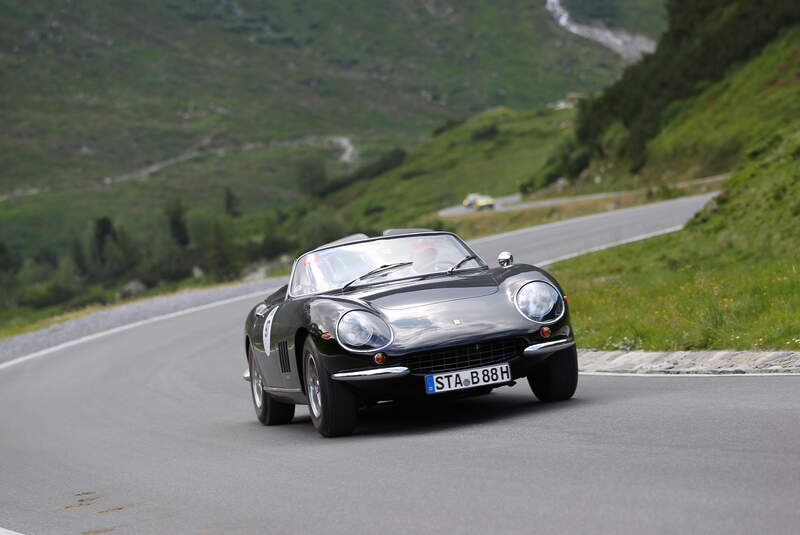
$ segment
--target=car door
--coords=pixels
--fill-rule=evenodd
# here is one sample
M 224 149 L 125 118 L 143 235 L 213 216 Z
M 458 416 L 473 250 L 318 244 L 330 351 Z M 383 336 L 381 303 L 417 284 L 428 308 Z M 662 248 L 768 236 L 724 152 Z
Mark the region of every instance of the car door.
M 291 392 L 299 392 L 301 388 L 300 378 L 303 371 L 298 369 L 295 348 L 295 336 L 302 321 L 298 307 L 303 306 L 292 298 L 288 297 L 285 302 L 276 308 L 272 320 L 270 338 L 270 342 L 272 346 L 269 361 L 271 372 L 269 386 Z

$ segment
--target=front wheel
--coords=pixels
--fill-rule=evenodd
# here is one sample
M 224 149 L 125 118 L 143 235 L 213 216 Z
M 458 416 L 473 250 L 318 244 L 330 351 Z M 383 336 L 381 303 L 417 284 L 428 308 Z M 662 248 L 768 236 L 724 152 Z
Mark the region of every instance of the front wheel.
M 572 397 L 576 389 L 578 380 L 577 349 L 573 347 L 558 352 L 552 355 L 539 365 L 528 377 L 528 381 L 533 392 L 538 399 L 544 402 L 567 400 Z
M 264 425 L 280 425 L 289 423 L 293 418 L 295 410 L 295 404 L 283 402 L 275 399 L 265 391 L 265 382 L 259 368 L 251 348 L 248 355 L 251 383 L 251 389 L 254 407 L 257 418 Z
M 304 346 L 303 357 L 305 382 L 309 405 L 309 411 L 313 425 L 322 436 L 329 437 L 343 436 L 352 433 L 356 425 L 358 405 L 356 396 L 347 386 L 331 379 L 324 369 L 322 361 L 312 340 L 308 338 Z

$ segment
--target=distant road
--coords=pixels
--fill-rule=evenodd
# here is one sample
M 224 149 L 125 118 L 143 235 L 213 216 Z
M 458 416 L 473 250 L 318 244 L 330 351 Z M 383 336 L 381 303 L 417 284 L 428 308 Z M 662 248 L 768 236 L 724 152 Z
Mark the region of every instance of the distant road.
M 608 246 L 678 229 L 717 193 L 710 193 L 605 212 L 470 240 L 469 244 L 488 262 L 492 262 L 499 251 L 507 250 L 512 253 L 518 262 L 542 264 Z
M 247 387 L 240 378 L 244 366 L 242 320 L 257 298 L 250 283 L 247 296 L 146 322 L 14 364 L 0 365 L 0 527 L 28 535 L 99 533 L 123 534 L 272 533 L 500 533 L 795 533 L 800 522 L 800 445 L 800 377 L 582 377 L 575 400 L 549 405 L 536 402 L 524 381 L 486 396 L 425 408 L 386 407 L 366 413 L 355 436 L 332 440 L 319 438 L 302 407 L 291 426 L 265 428 L 255 420 Z M 541 262 L 680 226 L 712 196 L 702 195 L 598 214 L 474 240 L 470 243 L 491 263 L 499 250 L 511 250 L 519 262 Z M 283 281 L 268 280 L 260 287 L 264 295 Z
M 494 211 L 509 211 L 560 205 L 580 201 L 611 198 L 628 193 L 634 193 L 634 191 L 607 192 L 559 197 L 523 202 L 520 193 L 496 197 Z M 671 186 L 684 187 L 698 186 L 714 182 L 720 182 L 728 178 L 728 173 L 679 182 Z M 472 209 L 469 209 L 460 204 L 437 211 L 440 217 L 456 216 L 476 212 Z
M 602 193 L 552 198 L 526 202 L 521 202 L 522 196 L 517 194 L 495 197 L 495 206 L 494 211 L 507 211 L 552 206 L 569 203 L 577 201 L 615 197 L 626 192 L 606 192 Z M 462 205 L 458 205 L 439 210 L 438 215 L 442 217 L 462 215 L 470 213 L 475 213 L 475 210 L 467 208 Z

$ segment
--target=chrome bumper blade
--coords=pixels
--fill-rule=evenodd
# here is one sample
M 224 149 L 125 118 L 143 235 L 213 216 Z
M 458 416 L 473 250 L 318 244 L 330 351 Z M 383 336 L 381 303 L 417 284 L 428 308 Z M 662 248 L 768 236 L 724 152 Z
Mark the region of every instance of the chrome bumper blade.
M 544 356 L 565 349 L 575 346 L 575 341 L 573 340 L 559 339 L 535 344 L 527 347 L 524 351 L 523 354 L 528 357 L 537 356 Z
M 407 367 L 390 367 L 388 368 L 376 368 L 372 369 L 348 372 L 340 372 L 332 375 L 332 379 L 342 381 L 358 381 L 382 379 L 401 377 L 411 373 Z

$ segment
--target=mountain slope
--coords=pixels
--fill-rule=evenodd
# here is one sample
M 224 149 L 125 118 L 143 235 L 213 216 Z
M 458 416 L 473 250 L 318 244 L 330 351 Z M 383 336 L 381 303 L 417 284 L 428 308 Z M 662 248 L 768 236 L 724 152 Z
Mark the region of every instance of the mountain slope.
M 572 124 L 573 110 L 554 110 L 545 108 L 527 111 L 496 108 L 477 115 L 441 133 L 425 144 L 412 151 L 400 165 L 372 179 L 360 181 L 324 199 L 325 204 L 335 210 L 354 227 L 377 230 L 394 226 L 407 226 L 445 206 L 457 204 L 469 193 L 478 191 L 487 194 L 500 195 L 514 192 L 536 167 L 542 164 L 546 156 L 568 132 Z
M 626 69 L 621 78 L 596 97 L 585 100 L 580 107 L 574 141 L 563 146 L 537 177 L 537 181 L 550 180 L 566 175 L 573 178 L 603 176 L 618 182 L 657 181 L 661 176 L 659 167 L 650 168 L 652 162 L 658 159 L 658 147 L 654 139 L 694 104 L 694 100 L 710 86 L 724 79 L 734 70 L 754 57 L 783 30 L 800 22 L 800 3 L 781 0 L 719 2 L 715 0 L 674 0 L 668 4 L 669 27 L 662 37 L 654 54 Z M 717 144 L 713 147 L 707 144 L 700 150 L 713 149 L 697 156 L 708 161 L 708 168 L 733 165 L 742 154 L 733 144 Z M 671 166 L 688 171 L 687 162 L 673 161 Z M 694 139 L 705 138 L 701 131 Z
M 560 31 L 540 5 L 516 0 L 499 7 L 490 2 L 436 2 L 352 0 L 348 2 L 168 1 L 121 2 L 36 0 L 23 3 L 5 0 L 0 3 L 0 68 L 2 72 L 3 116 L 0 132 L 0 194 L 20 188 L 89 184 L 176 156 L 196 145 L 233 148 L 312 135 L 344 134 L 353 136 L 366 155 L 408 142 L 446 118 L 458 117 L 496 105 L 529 106 L 556 100 L 569 90 L 595 90 L 615 78 L 622 64 L 612 53 Z
M 800 265 L 797 254 L 800 244 L 800 88 L 800 24 L 785 30 L 747 62 L 729 71 L 728 75 L 683 104 L 680 111 L 650 144 L 651 156 L 666 169 L 670 160 L 687 168 L 708 169 L 709 154 L 723 154 L 728 146 L 733 155 L 726 162 L 740 162 L 722 192 L 684 230 L 670 235 L 602 252 L 556 265 L 553 270 L 570 293 L 577 336 L 585 346 L 612 349 L 680 350 L 685 349 L 800 349 Z

